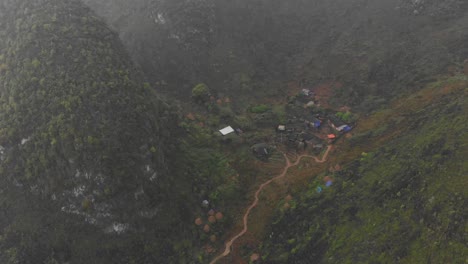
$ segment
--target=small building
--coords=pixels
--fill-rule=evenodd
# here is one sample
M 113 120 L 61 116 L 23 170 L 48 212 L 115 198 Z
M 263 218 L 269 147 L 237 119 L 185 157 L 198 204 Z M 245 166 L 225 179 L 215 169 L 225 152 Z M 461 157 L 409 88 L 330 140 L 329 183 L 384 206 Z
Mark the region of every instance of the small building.
M 296 151 L 302 151 L 306 149 L 306 145 L 303 141 L 299 141 L 297 142 L 296 143 Z
M 316 113 L 315 115 L 314 113 L 314 117 L 321 121 L 322 121 L 326 120 L 326 116 L 320 113 Z
M 324 148 L 324 144 L 314 144 L 313 147 L 315 149 L 320 150 Z
M 286 131 L 286 129 L 285 125 L 278 125 L 277 130 L 277 131 L 282 132 Z
M 335 129 L 338 131 L 341 132 L 349 132 L 352 128 L 350 126 L 346 125 L 343 125 Z
M 303 147 L 311 147 L 316 150 L 324 148 L 323 147 L 325 142 L 320 138 L 312 134 L 306 133 L 301 133 L 299 136 L 300 141 L 305 143 L 305 146 Z
M 0 159 L 2 162 L 5 158 L 5 149 L 4 147 L 0 145 Z
M 328 139 L 332 140 L 336 138 L 336 135 L 334 134 L 328 134 L 327 137 Z
M 218 131 L 223 135 L 224 136 L 225 136 L 229 134 L 234 132 L 234 129 L 230 126 L 228 126 Z
M 310 101 L 306 103 L 305 106 L 306 108 L 310 108 L 314 106 L 315 104 L 315 102 L 314 101 Z
M 302 141 L 308 142 L 312 142 L 316 143 L 315 142 L 319 143 L 321 140 L 317 137 L 315 135 L 304 132 L 303 131 L 300 135 L 299 133 L 299 139 Z
M 307 96 L 311 96 L 312 95 L 312 91 L 311 93 L 310 89 L 302 89 L 301 92 L 302 95 Z
M 304 104 L 306 104 L 311 101 L 314 96 L 312 91 L 309 89 L 302 89 L 298 95 L 296 96 L 294 102 L 295 100 L 296 105 L 300 106 L 304 106 Z
M 308 119 L 308 123 L 309 123 L 311 127 L 316 128 L 320 128 L 320 127 L 322 123 L 322 121 L 315 117 L 312 117 Z
M 338 131 L 342 131 L 337 129 L 345 125 L 346 125 L 341 119 L 335 116 L 332 115 L 328 117 L 328 122 L 331 127 Z
M 269 159 L 267 158 L 271 155 L 272 149 L 268 144 L 264 143 L 258 143 L 260 144 L 256 144 L 251 147 L 252 152 L 257 158 L 262 159 Z

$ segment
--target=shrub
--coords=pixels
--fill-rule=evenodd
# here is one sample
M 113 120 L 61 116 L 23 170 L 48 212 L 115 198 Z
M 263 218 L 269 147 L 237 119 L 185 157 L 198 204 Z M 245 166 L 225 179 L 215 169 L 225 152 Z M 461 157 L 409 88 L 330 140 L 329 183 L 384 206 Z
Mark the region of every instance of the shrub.
M 250 108 L 250 112 L 255 113 L 263 113 L 271 109 L 270 108 L 270 107 L 264 104 L 261 104 Z
M 286 118 L 287 116 L 286 111 L 284 106 L 280 105 L 272 107 L 272 110 L 276 116 L 279 122 L 281 123 L 285 123 L 287 118 Z

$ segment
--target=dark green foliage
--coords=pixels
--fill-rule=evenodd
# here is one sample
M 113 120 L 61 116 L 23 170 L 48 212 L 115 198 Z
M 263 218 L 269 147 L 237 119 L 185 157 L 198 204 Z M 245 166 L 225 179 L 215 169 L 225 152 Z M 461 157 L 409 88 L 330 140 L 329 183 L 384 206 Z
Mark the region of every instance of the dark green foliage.
M 161 263 L 181 258 L 184 253 L 174 251 L 173 243 L 191 235 L 190 230 L 182 228 L 190 221 L 190 211 L 185 207 L 186 203 L 177 192 L 190 192 L 190 185 L 177 185 L 173 182 L 186 182 L 183 174 L 175 174 L 170 170 L 177 161 L 177 117 L 172 108 L 158 98 L 151 87 L 143 84 L 143 75 L 135 68 L 115 34 L 77 0 L 20 0 L 0 2 L 0 58 L 2 66 L 0 73 L 0 145 L 4 148 L 0 165 L 1 186 L 0 205 L 2 209 L 0 247 L 0 262 L 5 263 L 136 263 Z M 122 234 L 114 230 L 113 226 L 126 229 Z
M 255 113 L 264 113 L 271 109 L 270 108 L 269 106 L 264 104 L 259 104 L 261 105 L 254 106 L 250 108 L 250 112 Z
M 466 210 L 468 198 L 466 190 L 466 176 L 468 172 L 466 158 L 468 146 L 466 138 L 462 136 L 468 128 L 465 120 L 468 118 L 466 110 L 467 102 L 456 94 L 443 98 L 439 104 L 428 107 L 406 121 L 413 129 L 400 138 L 394 140 L 376 152 L 362 154 L 360 160 L 353 162 L 343 171 L 335 174 L 336 179 L 333 185 L 318 195 L 315 191 L 316 183 L 310 184 L 309 191 L 303 192 L 298 199 L 296 208 L 277 214 L 263 248 L 269 263 L 309 263 L 313 259 L 313 263 L 464 263 L 467 252 L 466 221 L 467 215 Z
M 350 112 L 348 111 L 346 112 L 338 112 L 337 111 L 336 116 L 342 120 L 347 123 L 355 122 L 357 119 L 357 117 Z
M 185 133 L 180 141 L 180 155 L 177 159 L 185 162 L 177 167 L 189 175 L 193 196 L 195 200 L 194 207 L 198 208 L 200 202 L 205 199 L 209 199 L 215 207 L 220 209 L 230 205 L 230 200 L 236 196 L 240 196 L 241 192 L 238 188 L 238 182 L 231 179 L 236 173 L 229 164 L 230 160 L 220 151 L 222 141 L 230 136 L 225 136 L 221 138 L 219 132 L 213 133 L 211 128 L 202 128 L 196 125 L 192 125 L 187 123 L 183 123 Z

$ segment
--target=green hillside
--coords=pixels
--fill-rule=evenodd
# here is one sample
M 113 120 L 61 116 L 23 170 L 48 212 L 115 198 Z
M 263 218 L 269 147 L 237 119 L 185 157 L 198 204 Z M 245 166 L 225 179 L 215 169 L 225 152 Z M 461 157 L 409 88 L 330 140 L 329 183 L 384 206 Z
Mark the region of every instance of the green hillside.
M 341 171 L 324 173 L 309 184 L 306 190 L 297 195 L 294 208 L 289 210 L 278 210 L 263 245 L 265 263 L 466 263 L 468 216 L 466 210 L 468 198 L 467 185 L 468 168 L 466 161 L 468 142 L 466 137 L 468 112 L 466 96 L 468 91 L 466 74 L 428 85 L 434 87 L 425 92 L 427 99 L 436 96 L 434 103 L 406 113 L 391 109 L 375 115 L 375 119 L 382 118 L 380 125 L 365 134 L 357 135 L 350 139 L 351 149 L 378 139 L 390 131 L 401 130 L 401 135 L 391 140 L 369 153 L 362 153 L 361 158 L 350 163 Z M 421 94 L 401 99 L 400 105 L 407 104 L 410 110 L 412 100 L 424 100 Z M 325 174 L 334 178 L 333 185 L 326 189 L 322 180 Z M 455 91 L 442 95 L 434 90 L 450 89 L 450 87 L 458 87 Z M 316 186 L 323 186 L 323 192 L 317 193 Z
M 172 249 L 165 241 L 183 231 L 176 226 L 180 223 L 179 200 L 173 198 L 177 192 L 184 191 L 181 185 L 177 186 L 173 182 L 184 181 L 169 170 L 176 145 L 174 137 L 177 133 L 177 117 L 169 106 L 156 97 L 154 89 L 144 82 L 143 74 L 135 67 L 115 34 L 78 0 L 51 0 L 23 1 L 1 1 L 0 12 L 0 142 L 2 151 L 0 166 L 1 183 L 0 202 L 2 213 L 0 224 L 0 263 L 63 263 L 68 260 L 74 263 L 122 263 L 156 261 L 157 257 L 168 258 Z M 176 231 L 170 231 L 169 226 L 174 226 Z

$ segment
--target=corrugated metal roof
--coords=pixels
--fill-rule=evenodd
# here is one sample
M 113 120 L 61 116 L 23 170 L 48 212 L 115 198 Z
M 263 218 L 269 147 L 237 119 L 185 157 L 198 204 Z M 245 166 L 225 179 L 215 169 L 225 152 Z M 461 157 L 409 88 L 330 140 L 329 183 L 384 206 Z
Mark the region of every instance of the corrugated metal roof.
M 218 131 L 223 135 L 223 136 L 231 133 L 235 131 L 234 130 L 231 126 L 228 126 Z

